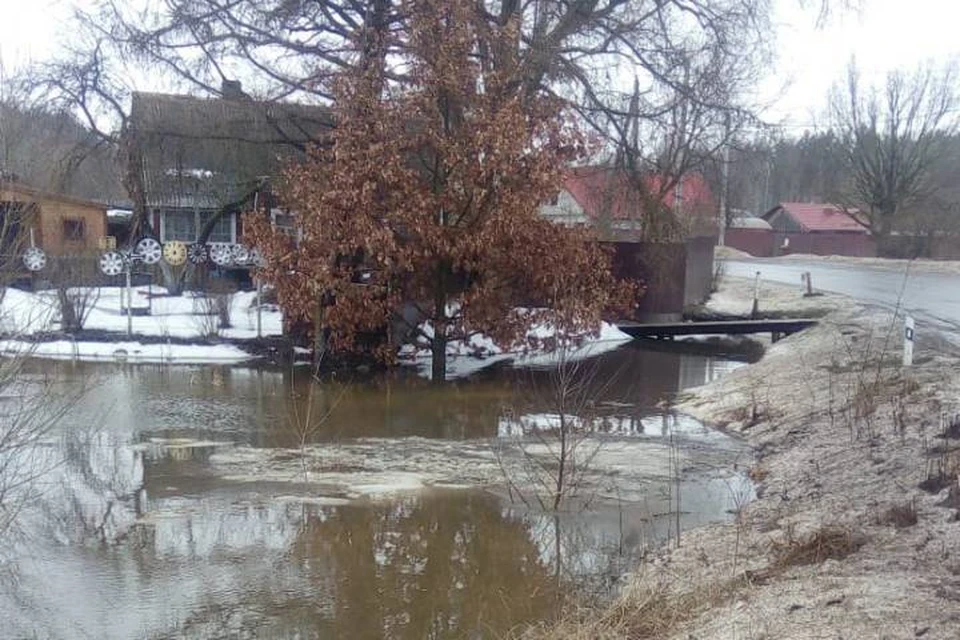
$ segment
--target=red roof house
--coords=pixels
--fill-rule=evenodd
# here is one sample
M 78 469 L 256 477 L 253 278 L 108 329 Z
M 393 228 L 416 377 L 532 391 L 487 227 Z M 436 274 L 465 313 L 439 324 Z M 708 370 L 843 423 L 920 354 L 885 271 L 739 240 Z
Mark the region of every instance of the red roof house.
M 565 177 L 564 186 L 555 201 L 541 207 L 540 214 L 556 223 L 589 225 L 598 228 L 598 237 L 612 249 L 612 267 L 615 276 L 644 282 L 646 293 L 639 299 L 633 320 L 654 322 L 678 321 L 685 306 L 700 303 L 709 295 L 713 272 L 714 247 L 716 240 L 716 205 L 706 181 L 698 173 L 685 176 L 677 189 L 661 188 L 663 177 L 652 175 L 644 179 L 648 200 L 626 172 L 610 167 L 594 166 L 571 168 Z M 682 237 L 665 238 L 644 238 L 644 224 L 649 218 L 651 200 L 676 212 L 680 218 L 683 232 Z
M 774 232 L 774 254 L 804 253 L 822 255 L 876 256 L 876 245 L 866 228 L 861 225 L 842 209 L 832 204 L 784 202 L 774 207 L 761 217 L 771 225 Z
M 777 231 L 813 233 L 833 232 L 866 234 L 867 230 L 841 209 L 833 204 L 813 203 L 782 202 L 762 216 Z
M 641 195 L 632 183 L 629 175 L 615 168 L 591 166 L 574 168 L 569 171 L 564 182 L 564 189 L 558 196 L 556 201 L 544 207 L 540 213 L 558 222 L 590 224 L 609 224 L 612 231 L 641 231 L 646 207 Z M 711 190 L 702 176 L 698 174 L 688 174 L 681 179 L 678 188 L 669 189 L 659 198 L 663 177 L 653 175 L 644 179 L 646 188 L 651 198 L 658 199 L 665 207 L 678 210 L 695 234 L 714 235 L 716 206 Z

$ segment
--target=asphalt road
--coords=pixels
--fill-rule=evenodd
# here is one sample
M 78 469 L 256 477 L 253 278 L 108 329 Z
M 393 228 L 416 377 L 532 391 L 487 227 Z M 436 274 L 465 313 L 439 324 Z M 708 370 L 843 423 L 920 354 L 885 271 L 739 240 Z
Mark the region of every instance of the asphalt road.
M 896 268 L 828 263 L 814 259 L 803 260 L 753 259 L 749 260 L 727 260 L 725 273 L 732 276 L 752 278 L 759 271 L 763 280 L 779 282 L 801 287 L 801 273 L 810 271 L 814 289 L 842 294 L 870 303 L 890 308 L 899 308 L 914 316 L 918 323 L 918 336 L 922 330 L 922 325 L 931 326 L 940 331 L 955 345 L 960 345 L 960 275 L 933 273 Z

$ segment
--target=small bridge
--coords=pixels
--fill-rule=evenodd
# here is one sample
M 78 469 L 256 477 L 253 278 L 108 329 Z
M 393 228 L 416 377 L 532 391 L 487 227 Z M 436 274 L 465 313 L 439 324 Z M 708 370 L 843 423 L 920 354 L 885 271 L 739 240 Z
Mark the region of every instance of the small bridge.
M 740 335 L 762 333 L 770 333 L 774 342 L 785 336 L 816 325 L 817 321 L 813 319 L 746 319 L 742 320 L 692 321 L 684 322 L 647 324 L 632 322 L 623 322 L 616 324 L 619 329 L 634 338 L 672 339 L 677 336 L 700 335 Z

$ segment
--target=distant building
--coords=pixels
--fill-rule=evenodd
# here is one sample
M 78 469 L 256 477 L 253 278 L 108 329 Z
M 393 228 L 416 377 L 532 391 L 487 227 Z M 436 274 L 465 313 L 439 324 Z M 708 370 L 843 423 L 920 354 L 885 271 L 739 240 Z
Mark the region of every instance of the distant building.
M 667 189 L 662 198 L 658 198 L 663 178 L 654 174 L 641 179 L 649 200 L 645 203 L 641 191 L 624 170 L 606 166 L 588 166 L 571 169 L 564 180 L 564 188 L 553 201 L 541 207 L 540 214 L 556 222 L 567 224 L 587 224 L 597 229 L 605 239 L 636 240 L 661 235 L 650 230 L 651 219 L 650 212 L 654 207 L 663 207 L 675 214 L 675 219 L 684 236 L 716 236 L 716 204 L 710 189 L 701 175 L 693 173 L 682 177 L 676 187 Z
M 716 204 L 705 180 L 698 174 L 685 175 L 674 188 L 661 189 L 663 177 L 653 175 L 643 178 L 643 189 L 633 182 L 634 178 L 622 170 L 607 166 L 590 166 L 571 169 L 565 178 L 564 187 L 554 200 L 541 206 L 540 215 L 560 224 L 584 224 L 593 228 L 601 241 L 612 247 L 614 275 L 642 281 L 647 289 L 638 302 L 635 319 L 651 322 L 680 320 L 686 306 L 698 304 L 708 297 L 712 281 L 714 250 L 717 235 Z
M 98 203 L 37 189 L 15 180 L 0 180 L 0 228 L 4 229 L 3 243 L 8 244 L 20 236 L 28 247 L 31 242 L 52 256 L 71 256 L 87 254 L 97 251 L 107 234 L 106 206 Z
M 832 204 L 783 202 L 766 212 L 762 217 L 772 228 L 772 256 L 788 253 L 797 253 L 821 255 L 872 256 L 877 254 L 876 244 L 867 230 L 842 209 Z
M 734 211 L 724 235 L 724 242 L 725 246 L 740 250 L 757 257 L 768 257 L 773 255 L 774 241 L 772 225 L 763 219 L 745 211 Z

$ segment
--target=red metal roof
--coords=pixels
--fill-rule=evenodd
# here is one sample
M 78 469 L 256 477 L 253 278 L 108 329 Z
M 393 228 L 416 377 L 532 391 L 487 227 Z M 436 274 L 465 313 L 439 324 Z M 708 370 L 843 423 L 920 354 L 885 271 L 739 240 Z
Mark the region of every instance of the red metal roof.
M 807 203 L 783 202 L 763 218 L 769 219 L 776 210 L 781 208 L 807 232 L 846 232 L 867 233 L 867 230 L 842 210 L 834 205 L 822 203 Z
M 582 208 L 587 217 L 595 220 L 604 216 L 614 219 L 640 219 L 643 213 L 643 206 L 636 190 L 630 184 L 629 176 L 621 170 L 608 167 L 579 167 L 571 170 L 565 179 L 564 187 Z M 711 211 L 714 206 L 711 191 L 702 176 L 698 174 L 687 174 L 682 180 L 683 212 L 688 213 Z M 663 177 L 654 175 L 647 177 L 644 181 L 649 191 L 653 194 L 659 192 Z M 668 207 L 673 208 L 675 200 L 675 192 L 672 188 L 663 198 L 663 203 Z

